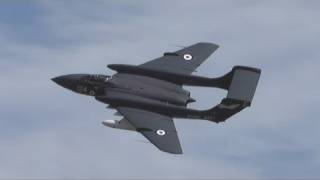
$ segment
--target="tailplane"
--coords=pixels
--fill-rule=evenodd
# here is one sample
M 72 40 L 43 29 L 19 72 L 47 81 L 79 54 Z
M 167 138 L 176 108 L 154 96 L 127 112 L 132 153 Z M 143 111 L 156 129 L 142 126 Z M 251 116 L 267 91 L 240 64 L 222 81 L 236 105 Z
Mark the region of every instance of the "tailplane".
M 249 106 L 250 106 L 258 83 L 261 72 L 260 69 L 242 66 L 234 66 L 232 71 L 223 76 L 219 78 L 212 79 L 213 83 L 222 88 L 228 90 L 227 97 L 222 100 L 221 103 L 209 110 L 202 111 L 203 118 L 215 122 L 220 122 L 224 121 L 236 113 Z

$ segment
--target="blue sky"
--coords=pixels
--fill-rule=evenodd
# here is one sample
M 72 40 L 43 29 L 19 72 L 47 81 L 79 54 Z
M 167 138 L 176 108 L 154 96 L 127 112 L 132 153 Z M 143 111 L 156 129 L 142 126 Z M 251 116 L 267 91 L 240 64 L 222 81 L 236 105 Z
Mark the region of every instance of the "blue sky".
M 318 21 L 320 14 L 318 1 L 298 1 L 292 0 L 270 1 L 237 0 L 231 1 L 105 1 L 14 1 L 0 1 L 0 127 L 0 178 L 211 178 L 319 178 L 320 156 L 319 128 L 320 124 L 317 114 L 319 98 L 318 70 L 320 66 L 319 36 L 320 28 Z M 180 156 L 163 153 L 150 144 L 139 142 L 145 139 L 137 133 L 107 128 L 101 125 L 102 120 L 113 118 L 114 111 L 106 109 L 104 105 L 91 98 L 69 92 L 50 81 L 52 77 L 63 74 L 76 73 L 99 73 L 110 74 L 115 73 L 105 67 L 112 63 L 139 64 L 162 55 L 163 52 L 178 49 L 172 44 L 189 45 L 201 41 L 213 42 L 220 45 L 219 49 L 201 66 L 195 74 L 211 77 L 219 76 L 227 72 L 235 65 L 244 65 L 262 68 L 262 74 L 252 106 L 221 124 L 204 121 L 175 120 L 184 154 Z M 217 104 L 227 94 L 219 89 L 187 87 L 198 101 L 190 106 L 194 108 L 205 109 Z

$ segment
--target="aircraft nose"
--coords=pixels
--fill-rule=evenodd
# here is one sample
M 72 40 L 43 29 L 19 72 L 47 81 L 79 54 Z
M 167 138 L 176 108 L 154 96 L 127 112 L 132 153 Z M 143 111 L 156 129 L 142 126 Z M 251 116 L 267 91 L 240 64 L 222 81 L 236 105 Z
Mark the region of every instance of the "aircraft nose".
M 52 78 L 51 80 L 56 83 L 60 85 L 63 81 L 64 77 L 63 79 L 60 75 L 59 77 Z
M 68 89 L 73 90 L 76 84 L 79 79 L 79 78 L 76 77 L 78 76 L 69 75 L 65 75 L 63 76 L 59 76 L 51 79 L 52 81 L 61 86 Z
M 57 84 L 64 87 L 67 83 L 68 79 L 66 76 L 60 76 L 50 79 Z

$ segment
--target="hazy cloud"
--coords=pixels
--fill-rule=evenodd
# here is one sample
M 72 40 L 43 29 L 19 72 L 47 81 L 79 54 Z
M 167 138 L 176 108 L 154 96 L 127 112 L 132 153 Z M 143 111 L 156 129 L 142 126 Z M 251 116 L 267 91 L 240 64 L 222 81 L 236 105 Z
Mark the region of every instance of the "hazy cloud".
M 317 73 L 320 66 L 319 39 L 320 25 L 317 20 L 320 15 L 319 1 L 251 1 L 247 0 L 235 1 L 160 1 L 156 3 L 149 1 L 69 1 L 0 1 L 0 80 L 1 84 L 0 93 L 0 178 L 157 178 L 319 178 L 320 174 L 317 169 L 320 165 L 319 121 L 316 115 L 319 100 L 319 88 Z M 262 68 L 262 76 L 252 106 L 223 123 L 217 125 L 212 122 L 175 120 L 184 152 L 181 156 L 172 155 L 159 151 L 150 144 L 138 142 L 145 139 L 137 133 L 107 128 L 101 125 L 101 121 L 113 117 L 113 111 L 105 109 L 105 105 L 97 102 L 93 99 L 68 92 L 49 80 L 54 76 L 71 73 L 114 73 L 105 66 L 112 63 L 140 64 L 146 61 L 160 56 L 163 52 L 178 49 L 171 44 L 188 45 L 201 41 L 218 43 L 220 47 L 195 74 L 212 77 L 224 74 L 235 65 L 244 65 Z M 208 108 L 218 103 L 226 93 L 218 89 L 188 87 L 198 101 L 190 107 L 202 109 Z

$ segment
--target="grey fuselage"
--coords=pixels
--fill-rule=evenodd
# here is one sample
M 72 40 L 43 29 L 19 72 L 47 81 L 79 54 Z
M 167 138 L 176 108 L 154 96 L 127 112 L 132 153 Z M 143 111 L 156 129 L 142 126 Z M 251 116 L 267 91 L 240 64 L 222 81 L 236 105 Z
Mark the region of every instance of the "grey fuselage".
M 169 117 L 178 118 L 206 119 L 205 115 L 202 111 L 186 108 L 187 104 L 196 101 L 190 97 L 190 93 L 182 88 L 182 86 L 175 83 L 153 77 L 150 77 L 138 74 L 118 73 L 113 76 L 80 74 L 76 74 L 60 76 L 52 79 L 56 83 L 68 89 L 78 93 L 93 96 L 99 101 L 108 104 L 110 108 L 122 106 L 148 110 L 169 116 Z

